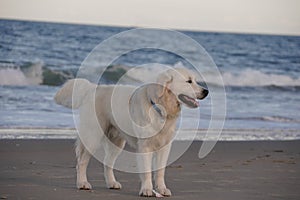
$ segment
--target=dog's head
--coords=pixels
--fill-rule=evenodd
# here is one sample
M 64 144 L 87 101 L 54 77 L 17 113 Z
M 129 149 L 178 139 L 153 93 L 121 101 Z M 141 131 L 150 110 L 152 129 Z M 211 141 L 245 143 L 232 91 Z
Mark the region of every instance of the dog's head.
M 170 69 L 163 73 L 159 75 L 158 80 L 157 78 L 157 83 L 163 86 L 163 93 L 167 91 L 171 91 L 176 97 L 178 102 L 187 106 L 188 107 L 193 108 L 197 108 L 199 105 L 197 99 L 203 99 L 209 94 L 208 90 L 202 87 L 196 82 L 195 77 L 192 72 L 184 68 L 176 68 L 174 69 Z

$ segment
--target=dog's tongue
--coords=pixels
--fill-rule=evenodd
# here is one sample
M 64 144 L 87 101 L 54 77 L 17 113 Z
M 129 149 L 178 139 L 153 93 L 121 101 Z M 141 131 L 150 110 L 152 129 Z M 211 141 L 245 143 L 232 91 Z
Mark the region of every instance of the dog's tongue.
M 183 94 L 179 94 L 179 96 L 178 96 L 181 101 L 189 106 L 189 107 L 194 108 L 199 107 L 200 104 L 199 103 L 197 100 L 192 98 L 188 96 Z
M 194 100 L 193 103 L 195 106 L 195 107 L 199 107 L 200 105 L 200 103 L 196 100 Z
M 200 103 L 195 99 L 191 98 L 187 96 L 186 95 L 186 99 L 192 103 L 197 107 L 201 106 L 200 105 Z

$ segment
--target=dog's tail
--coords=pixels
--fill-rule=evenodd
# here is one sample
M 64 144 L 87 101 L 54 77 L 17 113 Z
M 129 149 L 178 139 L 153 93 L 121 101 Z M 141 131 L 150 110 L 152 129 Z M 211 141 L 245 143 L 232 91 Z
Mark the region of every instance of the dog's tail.
M 63 106 L 74 109 L 78 109 L 90 91 L 94 88 L 96 88 L 92 86 L 97 86 L 84 79 L 74 79 L 67 81 L 63 86 L 56 94 L 54 98 L 56 103 Z M 77 91 L 72 91 L 74 90 L 74 85 L 76 90 Z

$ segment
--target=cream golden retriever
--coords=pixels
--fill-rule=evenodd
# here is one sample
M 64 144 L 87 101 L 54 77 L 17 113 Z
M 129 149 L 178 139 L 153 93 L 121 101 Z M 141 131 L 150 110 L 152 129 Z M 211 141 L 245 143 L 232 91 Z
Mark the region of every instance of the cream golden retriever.
M 208 91 L 198 85 L 192 72 L 183 68 L 177 68 L 173 69 L 169 69 L 158 75 L 157 82 L 144 85 L 136 89 L 130 86 L 98 85 L 93 84 L 84 79 L 74 79 L 67 82 L 57 93 L 54 100 L 59 104 L 74 109 L 79 109 L 80 123 L 78 132 L 81 136 L 93 132 L 98 133 L 102 133 L 103 137 L 98 141 L 91 137 L 87 139 L 90 147 L 88 150 L 79 137 L 76 142 L 77 172 L 77 187 L 80 189 L 91 189 L 91 186 L 87 179 L 86 170 L 94 147 L 101 145 L 104 147 L 105 154 L 104 161 L 104 174 L 107 187 L 111 189 L 121 189 L 121 184 L 115 178 L 113 171 L 113 166 L 116 159 L 124 147 L 126 142 L 131 146 L 135 148 L 137 153 L 141 155 L 137 160 L 141 182 L 141 188 L 139 194 L 142 196 L 153 196 L 152 171 L 152 157 L 155 156 L 156 160 L 155 188 L 158 193 L 165 196 L 170 196 L 171 192 L 166 186 L 164 178 L 166 165 L 170 149 L 176 126 L 176 121 L 180 113 L 182 105 L 192 108 L 197 108 L 199 104 L 196 99 L 203 99 L 208 95 Z

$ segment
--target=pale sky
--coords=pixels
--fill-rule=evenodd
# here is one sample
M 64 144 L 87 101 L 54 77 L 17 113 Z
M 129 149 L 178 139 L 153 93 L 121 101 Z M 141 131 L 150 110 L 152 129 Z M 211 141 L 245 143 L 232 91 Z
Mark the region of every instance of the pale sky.
M 261 33 L 277 34 L 300 35 L 300 0 L 0 0 L 0 18 L 7 19 L 18 19 L 44 21 L 106 25 L 144 27 L 163 28 L 226 32 Z

